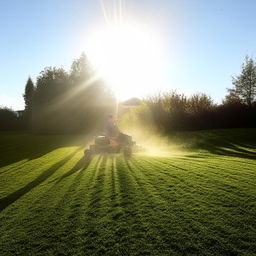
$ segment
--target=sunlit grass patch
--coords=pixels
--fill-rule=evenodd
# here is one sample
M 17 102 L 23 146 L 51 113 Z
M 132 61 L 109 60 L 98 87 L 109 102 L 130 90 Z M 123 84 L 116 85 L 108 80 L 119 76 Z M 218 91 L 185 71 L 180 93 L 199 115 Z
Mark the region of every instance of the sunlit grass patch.
M 244 130 L 201 132 L 179 135 L 178 141 L 185 137 L 185 143 L 200 137 L 199 143 L 189 147 L 177 154 L 171 152 L 162 152 L 158 154 L 144 153 L 136 154 L 130 159 L 126 159 L 121 155 L 104 154 L 93 156 L 90 162 L 85 162 L 83 156 L 84 144 L 63 142 L 63 138 L 32 137 L 36 142 L 39 152 L 33 152 L 29 135 L 14 134 L 15 139 L 10 143 L 11 135 L 6 139 L 0 136 L 2 150 L 5 142 L 9 149 L 2 152 L 0 172 L 0 233 L 1 255 L 155 255 L 254 255 L 256 251 L 256 221 L 255 158 L 254 151 L 255 145 L 251 136 L 253 130 L 247 131 L 248 137 L 244 136 Z M 65 138 L 74 142 L 73 138 Z M 9 156 L 11 151 L 14 156 Z

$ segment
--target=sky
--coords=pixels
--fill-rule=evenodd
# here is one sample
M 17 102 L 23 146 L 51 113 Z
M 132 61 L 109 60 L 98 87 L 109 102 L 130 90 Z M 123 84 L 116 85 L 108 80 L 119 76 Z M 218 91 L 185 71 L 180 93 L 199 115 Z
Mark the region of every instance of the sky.
M 31 76 L 34 82 L 41 71 L 46 67 L 52 66 L 63 67 L 68 71 L 73 60 L 79 57 L 81 53 L 86 51 L 92 32 L 106 23 L 102 6 L 102 2 L 110 14 L 114 5 L 121 1 L 123 8 L 123 16 L 135 24 L 143 24 L 156 33 L 163 43 L 164 60 L 165 64 L 163 68 L 166 84 L 163 90 L 176 90 L 187 95 L 200 92 L 210 95 L 216 103 L 220 103 L 226 94 L 226 88 L 232 87 L 232 76 L 238 75 L 241 69 L 241 65 L 246 55 L 256 58 L 256 35 L 255 31 L 256 25 L 256 1 L 250 0 L 137 0 L 46 0 L 42 1 L 26 0 L 0 0 L 0 106 L 6 106 L 16 110 L 25 108 L 22 96 L 27 79 Z

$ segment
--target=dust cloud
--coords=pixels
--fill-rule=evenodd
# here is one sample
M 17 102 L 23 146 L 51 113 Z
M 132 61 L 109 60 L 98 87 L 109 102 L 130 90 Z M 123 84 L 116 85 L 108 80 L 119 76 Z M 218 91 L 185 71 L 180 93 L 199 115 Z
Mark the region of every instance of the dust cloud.
M 138 129 L 134 130 L 129 130 L 127 133 L 128 134 L 132 136 L 133 141 L 135 141 L 139 149 L 143 149 L 138 154 L 142 154 L 154 156 L 158 156 L 167 157 L 183 155 L 186 153 L 186 144 L 175 135 L 171 136 L 165 136 L 158 134 L 158 133 L 151 130 L 143 129 Z M 127 132 L 124 130 L 125 133 Z

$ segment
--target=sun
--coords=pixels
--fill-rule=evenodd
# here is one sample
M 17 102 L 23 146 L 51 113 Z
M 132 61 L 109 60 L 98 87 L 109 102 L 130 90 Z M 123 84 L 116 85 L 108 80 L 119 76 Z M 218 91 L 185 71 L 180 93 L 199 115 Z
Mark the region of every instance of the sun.
M 102 77 L 103 77 L 112 88 L 116 95 L 120 99 L 126 99 L 130 97 L 142 97 L 147 94 L 158 88 L 161 83 L 164 58 L 163 50 L 159 41 L 159 37 L 149 29 L 138 25 L 139 24 L 119 25 L 111 25 L 107 24 L 105 28 L 99 29 L 90 36 L 89 42 L 87 45 L 87 54 L 89 59 Z

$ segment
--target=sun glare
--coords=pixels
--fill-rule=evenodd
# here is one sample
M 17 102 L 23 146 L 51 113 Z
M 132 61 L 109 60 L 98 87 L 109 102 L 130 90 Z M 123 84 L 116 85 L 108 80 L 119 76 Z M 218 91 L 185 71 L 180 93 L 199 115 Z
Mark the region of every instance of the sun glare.
M 162 75 L 164 59 L 163 49 L 158 36 L 153 34 L 149 29 L 138 25 L 106 25 L 106 28 L 98 30 L 91 35 L 89 44 L 87 44 L 87 51 L 88 57 L 99 73 L 108 83 L 116 94 L 119 99 L 126 99 L 135 96 L 140 97 L 154 91 L 161 86 L 162 80 Z

